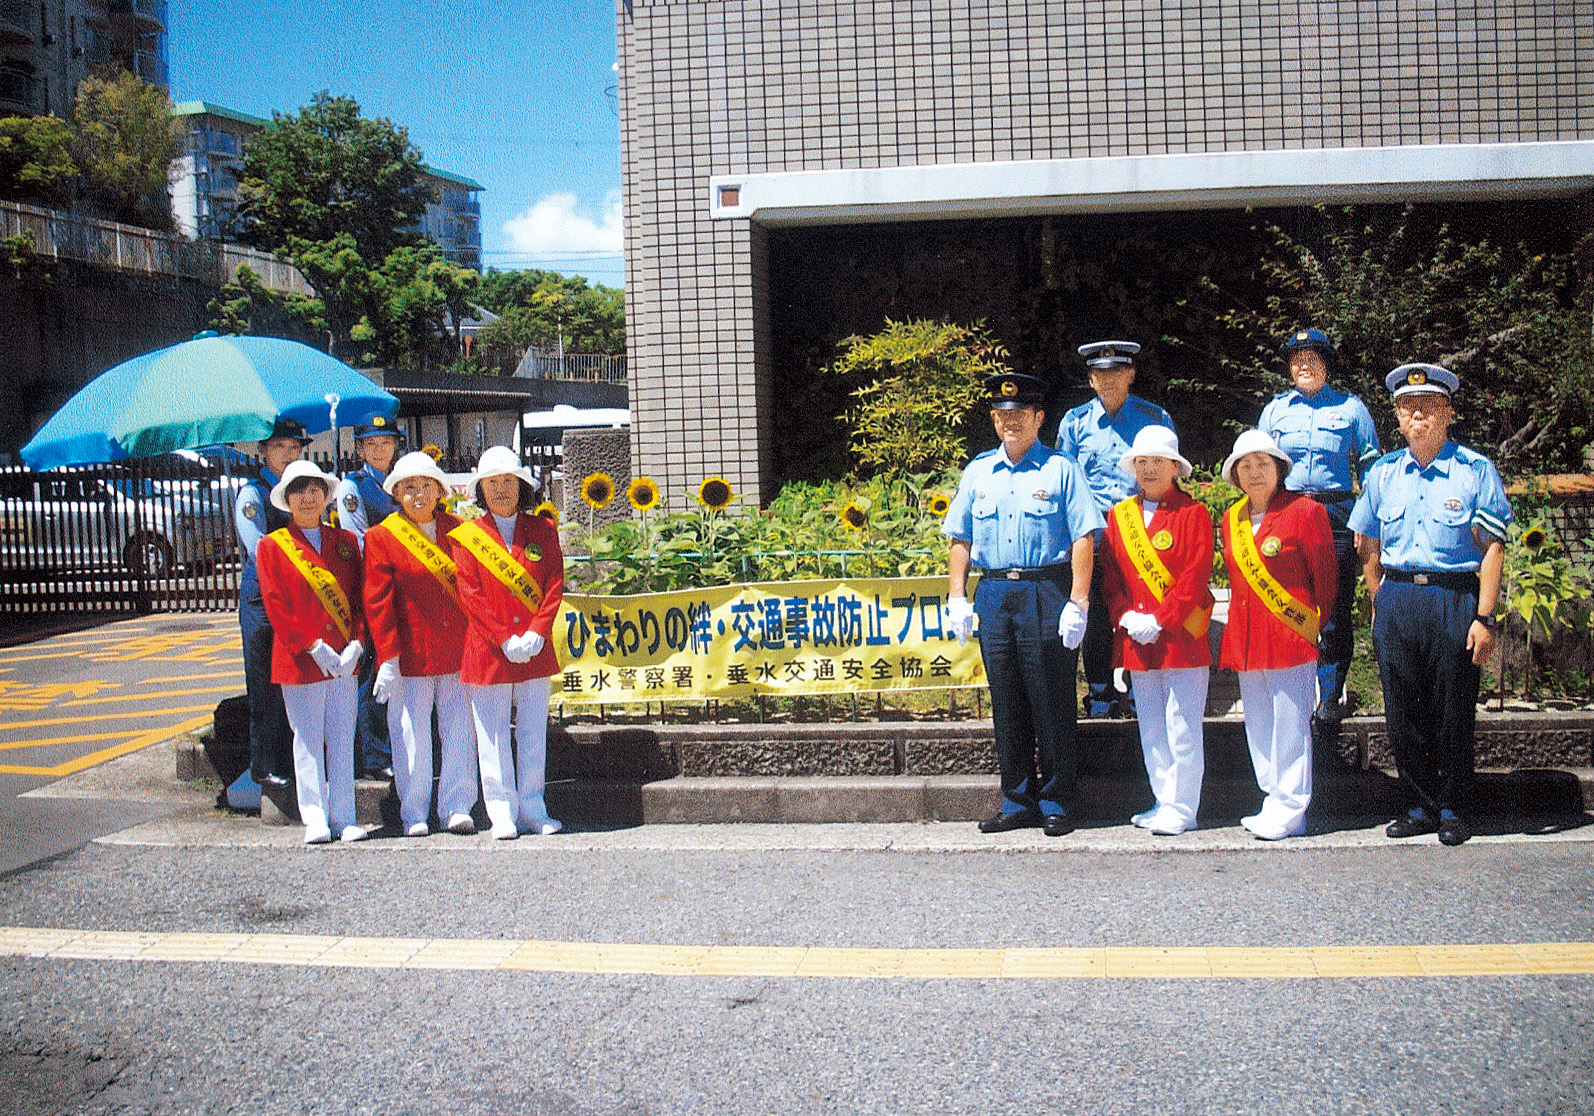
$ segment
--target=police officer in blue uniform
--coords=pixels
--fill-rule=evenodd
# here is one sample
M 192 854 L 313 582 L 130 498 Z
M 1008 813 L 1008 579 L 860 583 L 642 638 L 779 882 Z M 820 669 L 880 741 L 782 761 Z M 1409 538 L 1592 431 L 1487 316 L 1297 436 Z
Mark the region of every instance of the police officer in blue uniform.
M 382 522 L 397 506 L 383 486 L 402 445 L 398 429 L 390 419 L 378 415 L 365 425 L 356 427 L 353 439 L 362 462 L 361 467 L 348 473 L 339 484 L 333 500 L 337 524 L 355 534 L 363 550 L 364 535 L 369 526 Z M 356 725 L 356 773 L 369 777 L 391 777 L 391 750 L 386 707 L 376 701 L 373 693 L 376 670 L 375 657 L 367 655 L 360 665 Z
M 1086 359 L 1090 382 L 1096 398 L 1067 412 L 1060 423 L 1057 448 L 1077 462 L 1087 478 L 1096 509 L 1104 517 L 1115 504 L 1138 492 L 1134 475 L 1119 464 L 1140 431 L 1149 426 L 1174 427 L 1166 410 L 1128 393 L 1135 377 L 1134 357 L 1141 345 L 1125 341 L 1100 341 L 1079 346 L 1077 352 Z M 1112 682 L 1113 623 L 1107 614 L 1099 573 L 1091 583 L 1089 599 L 1091 606 L 1082 654 L 1087 685 L 1086 715 L 1092 718 L 1133 715 L 1132 692 L 1119 701 Z
M 1328 386 L 1328 377 L 1337 370 L 1338 353 L 1324 331 L 1311 327 L 1294 331 L 1281 345 L 1293 388 L 1270 401 L 1263 410 L 1257 427 L 1270 435 L 1294 464 L 1283 485 L 1287 490 L 1307 494 L 1324 507 L 1330 522 L 1339 566 L 1334 609 L 1319 631 L 1318 702 L 1312 721 L 1314 738 L 1324 746 L 1338 737 L 1339 723 L 1344 713 L 1343 694 L 1354 647 L 1354 587 L 1360 565 L 1348 521 L 1356 497 L 1355 480 L 1381 453 L 1371 414 L 1359 397 Z
M 277 420 L 269 437 L 257 447 L 262 461 L 258 478 L 249 480 L 240 490 L 235 505 L 235 527 L 245 559 L 239 585 L 239 612 L 247 698 L 249 704 L 251 776 L 264 789 L 281 789 L 290 785 L 293 777 L 292 736 L 279 686 L 271 681 L 273 632 L 265 612 L 255 559 L 257 545 L 264 536 L 291 523 L 290 516 L 272 505 L 269 494 L 289 464 L 300 459 L 309 440 L 300 422 L 286 418 Z
M 978 826 L 985 833 L 1040 826 L 1048 837 L 1070 832 L 1077 767 L 1073 686 L 1078 647 L 1085 630 L 1096 533 L 1106 526 L 1092 499 L 1085 476 L 1073 459 L 1038 442 L 1047 391 L 1044 381 L 1017 373 L 988 377 L 985 383 L 999 446 L 976 457 L 965 470 L 941 530 L 950 537 L 948 617 L 953 634 L 964 644 L 978 615 L 982 656 L 990 690 L 1003 801 L 999 812 Z M 969 568 L 983 570 L 972 607 L 965 594 Z
M 1487 459 L 1448 438 L 1458 377 L 1439 365 L 1417 363 L 1398 366 L 1386 377 L 1407 448 L 1384 455 L 1367 472 L 1350 520 L 1375 608 L 1373 635 L 1384 695 L 1386 725 L 1399 774 L 1414 803 L 1407 815 L 1392 822 L 1385 832 L 1394 839 L 1435 832 L 1443 845 L 1461 845 L 1471 834 L 1465 818 L 1473 785 L 1475 712 L 1481 665 L 1492 652 L 1504 552 L 1512 512 L 1498 471 Z

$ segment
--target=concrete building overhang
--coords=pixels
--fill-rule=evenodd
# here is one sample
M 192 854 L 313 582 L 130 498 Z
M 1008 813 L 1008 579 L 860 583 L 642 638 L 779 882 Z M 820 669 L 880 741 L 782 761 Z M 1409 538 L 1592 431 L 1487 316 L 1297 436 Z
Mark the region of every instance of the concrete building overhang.
M 1079 213 L 1097 213 L 1307 205 L 1502 200 L 1567 196 L 1594 188 L 1594 140 L 1278 150 L 963 163 L 712 176 L 708 182 L 711 219 L 750 219 L 768 227 Z

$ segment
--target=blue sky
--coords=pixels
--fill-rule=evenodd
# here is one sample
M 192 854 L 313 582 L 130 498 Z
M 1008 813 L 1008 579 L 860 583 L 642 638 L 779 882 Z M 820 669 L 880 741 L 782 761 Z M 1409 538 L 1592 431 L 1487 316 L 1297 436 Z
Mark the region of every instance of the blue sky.
M 172 100 L 202 100 L 261 117 L 298 110 L 322 89 L 358 100 L 366 117 L 385 117 L 406 129 L 428 164 L 481 183 L 483 267 L 537 267 L 585 276 L 594 283 L 623 286 L 619 205 L 619 127 L 616 97 L 614 4 L 608 0 L 520 0 L 513 2 L 414 0 L 317 0 L 171 0 L 167 21 Z

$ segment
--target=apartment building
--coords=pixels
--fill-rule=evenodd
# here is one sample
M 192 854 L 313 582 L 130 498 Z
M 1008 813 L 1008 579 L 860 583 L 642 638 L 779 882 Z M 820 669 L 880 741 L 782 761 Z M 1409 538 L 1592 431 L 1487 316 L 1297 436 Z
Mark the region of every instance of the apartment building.
M 115 64 L 164 89 L 168 83 L 166 52 L 167 0 L 0 0 L 0 115 L 68 115 L 79 83 L 96 67 Z

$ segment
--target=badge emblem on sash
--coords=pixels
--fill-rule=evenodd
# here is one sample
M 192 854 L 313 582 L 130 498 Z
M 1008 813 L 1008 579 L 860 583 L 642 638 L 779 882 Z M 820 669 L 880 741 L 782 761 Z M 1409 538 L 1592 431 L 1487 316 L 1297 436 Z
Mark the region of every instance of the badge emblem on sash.
M 1280 538 L 1276 536 L 1269 536 L 1261 543 L 1260 550 L 1263 555 L 1270 558 L 1278 555 L 1282 549 L 1282 542 Z
M 1152 538 L 1151 543 L 1156 550 L 1165 551 L 1171 548 L 1174 541 L 1170 531 L 1166 529 L 1160 531 Z

